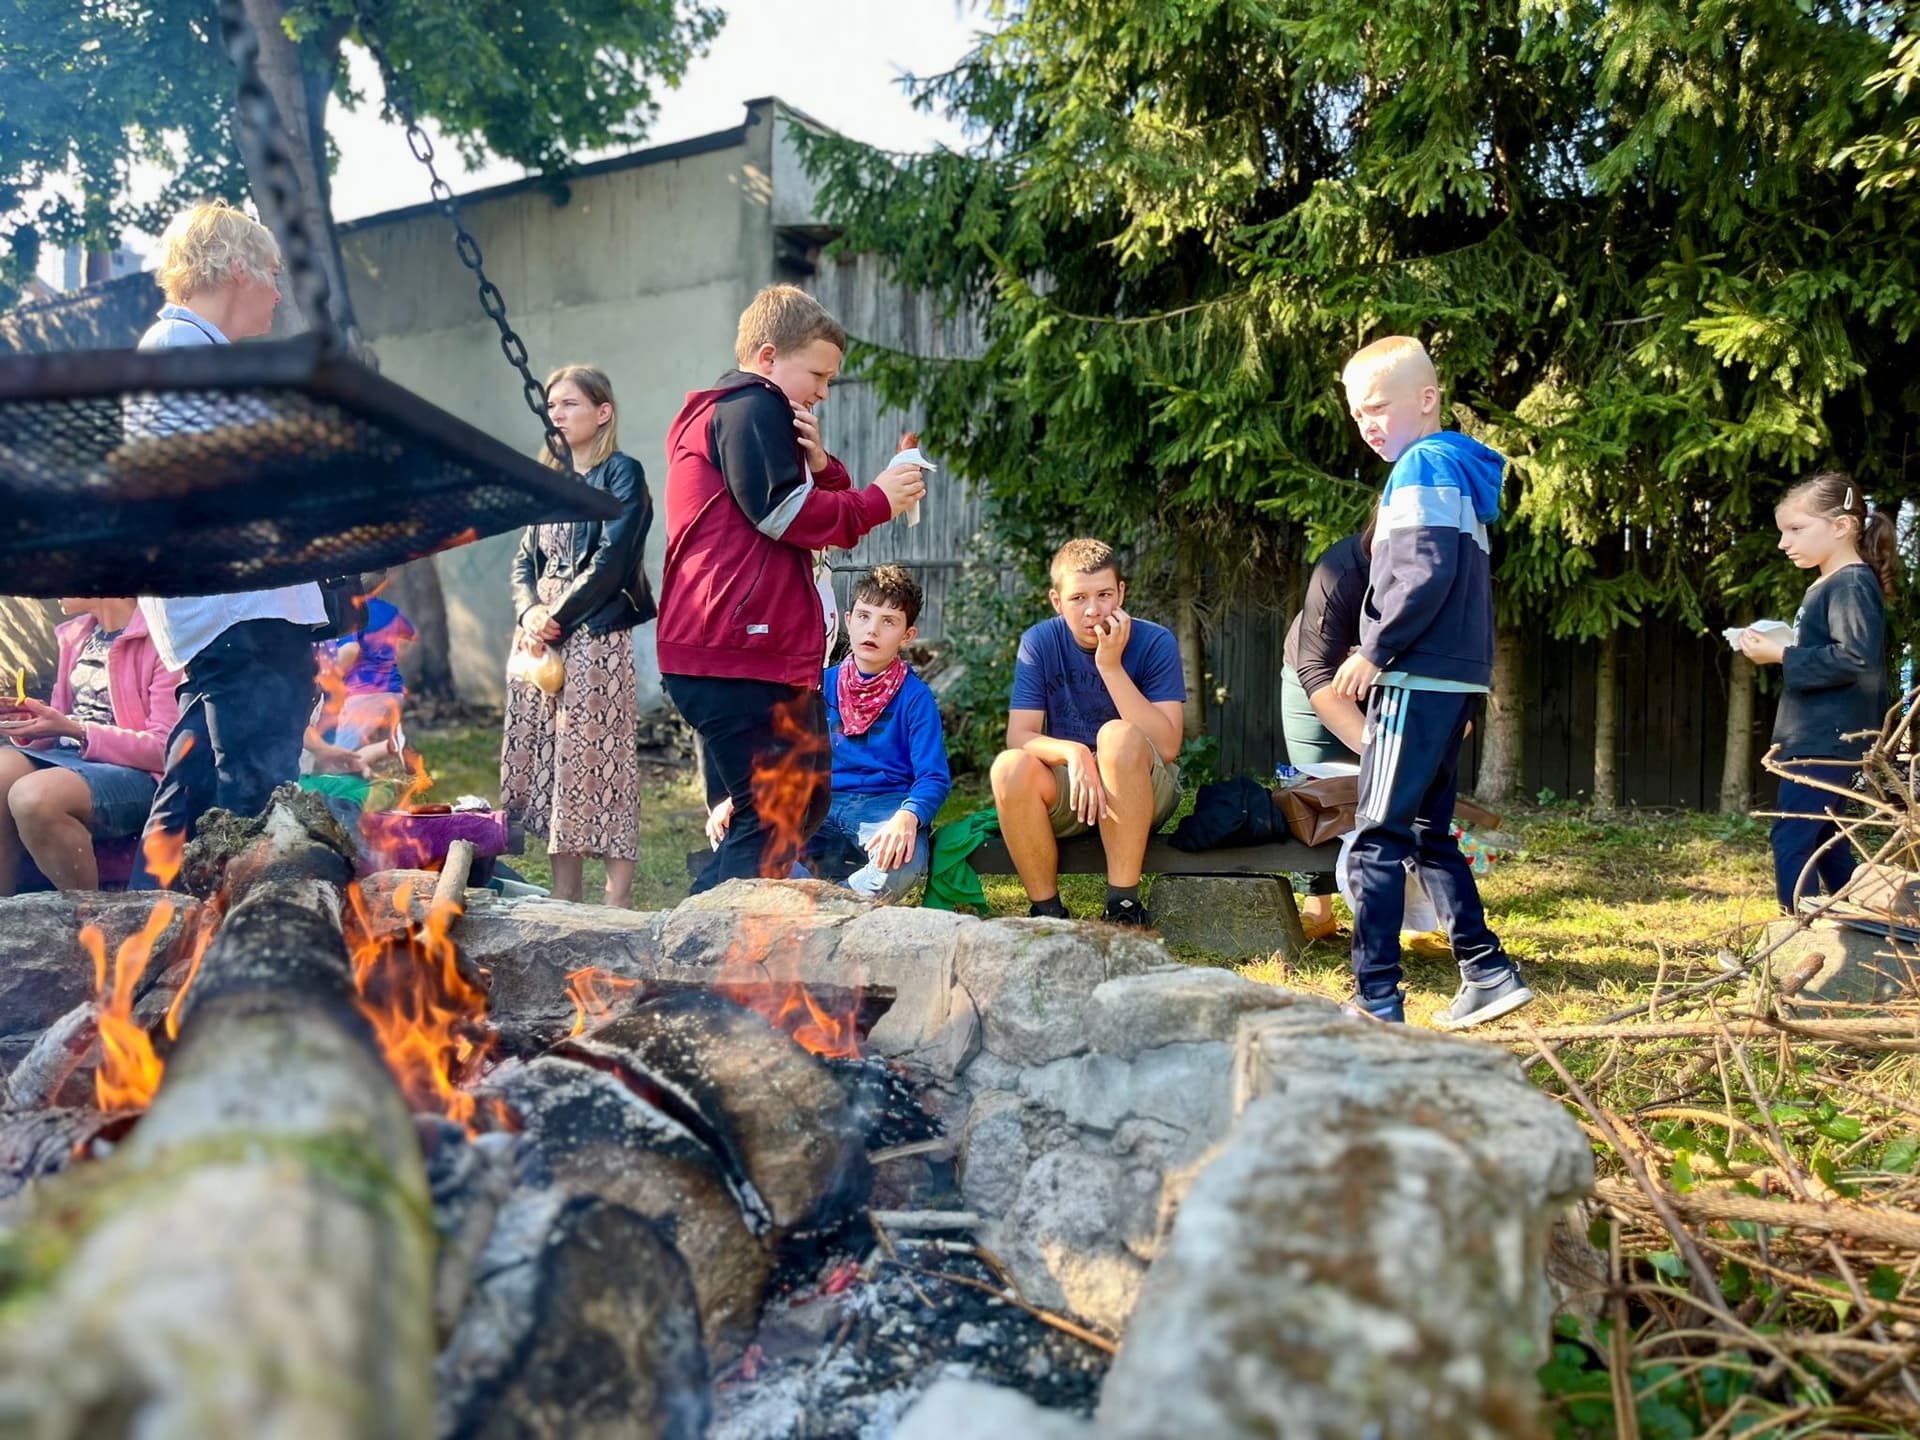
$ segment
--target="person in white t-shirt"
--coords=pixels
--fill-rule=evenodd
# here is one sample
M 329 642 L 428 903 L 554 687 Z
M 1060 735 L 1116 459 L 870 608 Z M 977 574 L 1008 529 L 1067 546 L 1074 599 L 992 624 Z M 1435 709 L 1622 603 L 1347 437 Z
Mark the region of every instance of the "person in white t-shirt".
M 262 810 L 274 787 L 297 777 L 306 724 L 315 700 L 314 627 L 327 619 L 319 585 L 307 583 L 268 590 L 208 596 L 140 598 L 140 608 L 162 662 L 184 674 L 178 693 L 180 715 L 166 743 L 165 766 L 144 831 L 191 839 L 201 815 L 216 806 L 247 816 Z M 279 249 L 266 227 L 220 201 L 199 204 L 175 219 L 164 234 L 157 278 L 168 301 L 138 344 L 145 350 L 228 343 L 269 333 L 278 300 Z M 185 428 L 186 422 L 158 402 L 126 412 L 129 436 L 156 436 Z M 159 882 L 144 862 L 136 867 L 130 888 L 158 888 Z

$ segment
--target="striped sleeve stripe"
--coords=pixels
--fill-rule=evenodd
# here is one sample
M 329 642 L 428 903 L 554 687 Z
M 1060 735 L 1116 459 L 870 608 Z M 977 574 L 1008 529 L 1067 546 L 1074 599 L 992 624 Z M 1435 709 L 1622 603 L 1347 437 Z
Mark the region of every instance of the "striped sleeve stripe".
M 807 478 L 755 525 L 758 531 L 769 538 L 777 541 L 782 539 L 786 531 L 797 517 L 815 487 L 812 478 Z
M 1482 551 L 1491 551 L 1488 531 L 1476 514 L 1470 497 L 1454 486 L 1433 486 L 1407 485 L 1393 491 L 1382 504 L 1375 534 L 1383 535 L 1423 528 L 1450 528 L 1472 536 Z

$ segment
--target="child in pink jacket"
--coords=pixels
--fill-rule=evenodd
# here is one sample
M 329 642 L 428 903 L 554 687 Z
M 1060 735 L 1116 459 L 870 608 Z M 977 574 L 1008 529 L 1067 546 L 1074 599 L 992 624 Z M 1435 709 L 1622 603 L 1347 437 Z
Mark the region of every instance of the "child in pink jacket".
M 24 852 L 53 885 L 62 890 L 96 890 L 100 878 L 93 842 L 129 838 L 142 832 L 163 765 L 165 742 L 178 717 L 175 692 L 181 676 L 162 665 L 137 602 L 133 598 L 62 599 L 62 610 L 75 617 L 56 628 L 60 656 L 50 703 L 0 696 L 0 897 L 16 892 Z

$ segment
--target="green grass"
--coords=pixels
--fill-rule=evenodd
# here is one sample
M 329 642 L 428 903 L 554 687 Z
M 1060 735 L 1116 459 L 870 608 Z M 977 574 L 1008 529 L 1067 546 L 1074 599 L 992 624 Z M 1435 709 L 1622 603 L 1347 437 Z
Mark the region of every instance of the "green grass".
M 1589 1020 L 1647 995 L 1658 978 L 1710 963 L 1721 948 L 1741 951 L 1774 912 L 1768 854 L 1760 825 L 1719 816 L 1653 814 L 1598 821 L 1564 808 L 1549 807 L 1511 814 L 1504 827 L 1517 843 L 1480 882 L 1491 922 L 1541 998 L 1528 1017 L 1540 1024 Z M 644 781 L 634 905 L 644 908 L 669 908 L 687 893 L 686 855 L 704 847 L 700 791 L 690 771 Z M 498 730 L 475 727 L 429 731 L 415 735 L 435 779 L 433 798 L 451 799 L 465 792 L 498 798 Z M 1191 963 L 1231 967 L 1253 979 L 1343 997 L 1351 990 L 1345 937 L 1315 944 L 1292 966 L 1269 954 L 1224 955 L 1175 950 Z M 1408 957 L 1409 1015 L 1420 1021 L 1448 1002 L 1458 974 L 1447 957 Z M 1105 891 L 1098 876 L 1067 876 L 1060 887 L 1067 906 L 1078 916 L 1098 915 Z M 1016 877 L 992 875 L 982 882 L 991 914 L 1024 915 L 1028 903 Z M 988 802 L 982 778 L 962 777 L 942 814 L 950 819 Z M 510 862 L 533 883 L 550 884 L 551 872 L 543 844 L 530 836 L 526 853 Z M 596 900 L 604 878 L 599 862 L 588 861 L 585 894 Z

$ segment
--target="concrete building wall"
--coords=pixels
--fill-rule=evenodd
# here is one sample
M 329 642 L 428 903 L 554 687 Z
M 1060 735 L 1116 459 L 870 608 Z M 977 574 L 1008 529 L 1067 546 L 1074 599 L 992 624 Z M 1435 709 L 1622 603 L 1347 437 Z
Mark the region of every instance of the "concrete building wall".
M 729 368 L 738 315 L 754 291 L 774 277 L 771 160 L 777 105 L 757 101 L 740 129 L 590 167 L 567 181 L 563 191 L 525 182 L 470 196 L 461 208 L 538 378 L 565 362 L 591 362 L 608 371 L 619 403 L 621 447 L 643 465 L 657 509 L 647 551 L 649 572 L 657 586 L 664 549 L 664 434 L 686 393 Z M 474 276 L 456 258 L 450 224 L 432 207 L 418 207 L 343 226 L 343 244 L 358 314 L 388 376 L 514 446 L 537 453 L 543 433 L 522 399 L 519 379 L 502 355 L 495 326 L 481 312 Z M 499 701 L 513 620 L 507 582 L 516 536 L 501 535 L 435 558 L 448 606 L 450 648 L 456 686 L 465 699 Z M 643 709 L 660 695 L 651 624 L 635 633 Z

